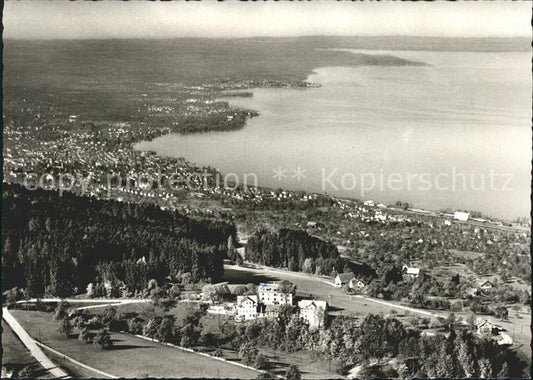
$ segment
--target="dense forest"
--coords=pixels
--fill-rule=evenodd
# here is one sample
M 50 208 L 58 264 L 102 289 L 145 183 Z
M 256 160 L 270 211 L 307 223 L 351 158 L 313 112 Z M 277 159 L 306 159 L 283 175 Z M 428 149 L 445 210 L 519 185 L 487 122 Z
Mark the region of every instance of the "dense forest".
M 18 185 L 3 184 L 2 238 L 3 244 L 2 269 L 2 290 L 18 287 L 27 289 L 28 296 L 52 295 L 64 297 L 85 291 L 88 284 L 119 283 L 132 293 L 142 290 L 150 279 L 162 280 L 166 277 L 190 272 L 193 279 L 218 280 L 223 276 L 223 263 L 228 237 L 235 238 L 235 226 L 218 220 L 190 218 L 175 212 L 166 211 L 152 205 L 133 204 L 76 196 L 67 192 L 60 197 L 57 192 L 41 190 L 30 191 Z
M 246 260 L 269 266 L 278 267 L 286 267 L 293 271 L 304 271 L 309 273 L 324 274 L 328 275 L 333 271 L 342 271 L 343 265 L 336 246 L 331 243 L 309 235 L 305 231 L 286 229 L 280 229 L 277 233 L 273 233 L 266 230 L 260 230 L 253 234 L 249 239 L 246 248 Z

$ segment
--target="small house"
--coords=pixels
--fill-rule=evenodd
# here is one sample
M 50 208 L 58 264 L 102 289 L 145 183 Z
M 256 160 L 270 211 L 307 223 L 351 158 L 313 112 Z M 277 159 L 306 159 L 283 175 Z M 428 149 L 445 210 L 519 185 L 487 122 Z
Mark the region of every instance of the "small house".
M 487 280 L 484 280 L 479 286 L 480 289 L 485 290 L 489 290 L 493 288 L 494 286 L 494 285 L 491 281 Z
M 475 324 L 478 333 L 484 335 L 492 335 L 495 327 L 492 323 L 487 320 L 480 317 L 476 319 Z
M 354 278 L 349 281 L 349 288 L 357 291 L 361 291 L 366 287 L 366 283 L 362 280 L 360 279 Z
M 309 323 L 309 327 L 315 328 L 323 326 L 325 322 L 327 314 L 327 301 L 306 300 L 302 300 L 298 302 L 298 306 L 300 309 L 300 317 Z
M 341 287 L 349 282 L 356 277 L 355 276 L 352 272 L 345 272 L 347 273 L 338 274 L 335 278 L 334 282 L 336 287 Z
M 404 279 L 410 279 L 417 278 L 420 274 L 420 268 L 415 267 L 411 267 L 405 264 L 404 264 L 402 268 L 403 275 Z

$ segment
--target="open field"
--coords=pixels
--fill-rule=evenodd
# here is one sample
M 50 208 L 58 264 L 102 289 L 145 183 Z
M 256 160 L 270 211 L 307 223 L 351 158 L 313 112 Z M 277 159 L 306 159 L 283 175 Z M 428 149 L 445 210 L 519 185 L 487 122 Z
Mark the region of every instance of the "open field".
M 18 371 L 25 367 L 30 366 L 33 372 L 33 377 L 46 378 L 53 378 L 35 359 L 5 321 L 2 319 L 2 365 L 7 367 L 10 371 L 14 369 Z
M 14 310 L 13 314 L 29 334 L 55 349 L 97 369 L 116 376 L 125 377 L 186 377 L 207 378 L 212 377 L 235 378 L 255 378 L 258 372 L 170 347 L 165 346 L 125 334 L 113 333 L 114 348 L 106 351 L 92 345 L 79 342 L 73 337 L 68 339 L 60 335 L 57 331 L 57 322 L 53 320 L 52 314 L 42 312 Z

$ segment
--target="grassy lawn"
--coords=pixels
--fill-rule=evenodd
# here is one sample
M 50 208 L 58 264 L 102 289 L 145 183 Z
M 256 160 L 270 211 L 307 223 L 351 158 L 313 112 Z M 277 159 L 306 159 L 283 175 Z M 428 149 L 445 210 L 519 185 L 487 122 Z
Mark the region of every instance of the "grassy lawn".
M 28 350 L 3 319 L 2 322 L 2 359 L 1 361 L 3 366 L 5 366 L 10 370 L 14 370 L 18 371 L 25 367 L 30 366 L 32 370 L 32 377 L 47 378 L 52 378 L 52 376 L 47 372 L 44 369 L 35 359 Z
M 124 334 L 112 333 L 115 347 L 107 351 L 89 344 L 80 343 L 75 337 L 67 339 L 57 332 L 57 322 L 53 320 L 52 314 L 43 312 L 14 310 L 13 314 L 30 335 L 57 350 L 68 355 L 81 362 L 100 370 L 116 376 L 125 377 L 171 377 L 212 378 L 216 377 L 233 378 L 253 378 L 257 377 L 257 372 L 192 353 L 185 352 L 175 348 L 169 347 Z

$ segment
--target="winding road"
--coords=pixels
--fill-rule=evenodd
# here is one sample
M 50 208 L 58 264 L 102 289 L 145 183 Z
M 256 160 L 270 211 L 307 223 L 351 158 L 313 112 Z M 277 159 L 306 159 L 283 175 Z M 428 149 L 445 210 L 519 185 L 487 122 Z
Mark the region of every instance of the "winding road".
M 68 378 L 70 377 L 65 371 L 54 364 L 44 353 L 37 342 L 32 338 L 29 335 L 16 320 L 11 314 L 7 307 L 3 307 L 2 312 L 2 317 L 26 347 L 27 347 L 31 354 L 41 364 L 43 368 L 56 378 Z

